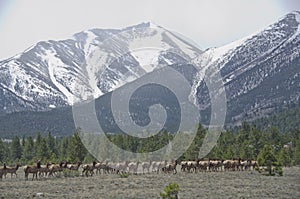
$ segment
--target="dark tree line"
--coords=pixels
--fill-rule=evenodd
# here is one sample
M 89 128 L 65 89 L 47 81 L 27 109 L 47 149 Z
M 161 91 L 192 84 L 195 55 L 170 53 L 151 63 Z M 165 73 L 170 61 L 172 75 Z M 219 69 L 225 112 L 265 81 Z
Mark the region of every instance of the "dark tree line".
M 0 138 L 0 161 L 9 163 L 14 164 L 17 162 L 27 164 L 31 164 L 39 160 L 43 162 L 58 162 L 61 160 L 65 160 L 73 162 L 79 161 L 83 161 L 87 156 L 87 151 L 81 141 L 79 134 L 79 129 L 71 136 L 60 138 L 56 138 L 49 133 L 43 138 L 39 132 L 33 137 L 29 136 L 27 137 L 23 136 L 21 140 L 18 136 L 14 137 L 11 142 L 4 142 Z
M 252 159 L 258 160 L 260 164 L 264 165 L 265 163 L 264 153 L 270 153 L 274 158 L 273 162 L 276 162 L 284 166 L 299 165 L 300 163 L 300 130 L 296 129 L 289 132 L 280 132 L 277 128 L 273 127 L 268 127 L 263 130 L 258 129 L 255 125 L 250 125 L 244 122 L 238 131 L 230 131 L 230 130 L 222 132 L 217 144 L 208 156 L 212 158 L 229 159 L 233 158 Z
M 284 166 L 300 164 L 300 130 L 293 130 L 289 132 L 280 132 L 276 127 L 269 127 L 264 130 L 260 130 L 254 125 L 244 123 L 239 129 L 223 131 L 220 136 L 216 144 L 206 158 L 223 159 L 231 159 L 235 158 L 250 159 L 256 159 L 262 164 L 266 164 L 266 157 Z M 0 161 L 10 164 L 20 163 L 25 164 L 32 164 L 38 160 L 45 162 L 58 162 L 63 160 L 73 162 L 81 161 L 86 162 L 91 162 L 94 158 L 86 149 L 82 143 L 79 135 L 81 129 L 77 129 L 73 136 L 69 136 L 61 138 L 56 138 L 50 133 L 43 137 L 39 132 L 33 137 L 21 137 L 15 136 L 10 143 L 4 142 L 0 139 Z M 166 145 L 168 142 L 173 140 L 174 135 L 164 132 L 162 132 L 154 136 L 142 140 L 138 138 L 120 134 L 116 135 L 107 135 L 110 140 L 117 146 L 126 150 L 138 153 L 153 151 Z M 182 160 L 197 159 L 200 147 L 208 131 L 200 125 L 197 129 L 196 136 L 186 152 L 179 158 Z M 99 146 L 104 148 L 107 146 Z

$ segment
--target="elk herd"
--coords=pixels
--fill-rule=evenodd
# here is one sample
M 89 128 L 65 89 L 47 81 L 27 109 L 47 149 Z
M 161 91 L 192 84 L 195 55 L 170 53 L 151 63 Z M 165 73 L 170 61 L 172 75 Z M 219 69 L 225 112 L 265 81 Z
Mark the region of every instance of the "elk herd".
M 253 160 L 243 160 L 239 159 L 227 160 L 215 160 L 209 159 L 207 160 L 191 160 L 178 162 L 177 160 L 165 161 L 151 161 L 147 162 L 131 161 L 114 162 L 108 161 L 99 162 L 95 161 L 89 164 L 83 164 L 80 162 L 72 163 L 63 161 L 58 164 L 54 164 L 46 163 L 45 165 L 41 164 L 41 161 L 37 161 L 35 165 L 25 165 L 23 168 L 25 175 L 25 180 L 28 180 L 29 174 L 32 174 L 32 180 L 45 177 L 54 177 L 64 171 L 81 173 L 82 176 L 92 176 L 95 174 L 122 174 L 126 173 L 131 174 L 136 174 L 140 173 L 144 174 L 149 173 L 177 174 L 177 167 L 180 165 L 181 172 L 186 173 L 211 172 L 232 171 L 243 171 L 254 170 L 254 168 L 258 166 L 257 161 Z M 16 166 L 8 166 L 4 163 L 2 167 L 0 167 L 0 180 L 8 174 L 11 174 L 11 179 L 14 175 L 18 178 L 17 171 L 21 166 L 20 164 L 16 164 Z
M 194 173 L 200 172 L 204 172 L 208 171 L 212 172 L 223 171 L 241 171 L 254 170 L 254 168 L 258 166 L 257 161 L 253 160 L 244 160 L 244 161 L 240 159 L 232 160 L 212 160 L 207 160 L 187 161 L 182 161 L 181 164 L 181 171 L 184 172 L 196 172 Z

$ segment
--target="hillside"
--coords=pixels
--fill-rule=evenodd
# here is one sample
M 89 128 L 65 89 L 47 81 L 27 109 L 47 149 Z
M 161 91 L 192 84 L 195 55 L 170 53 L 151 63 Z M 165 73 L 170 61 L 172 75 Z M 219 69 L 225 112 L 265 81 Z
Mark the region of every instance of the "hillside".
M 98 119 L 107 132 L 120 132 L 115 122 L 127 123 L 124 117 L 114 118 L 111 113 L 111 97 L 115 91 L 125 91 L 140 82 L 139 92 L 131 99 L 131 113 L 134 117 L 135 122 L 141 126 L 149 124 L 149 106 L 159 104 L 165 108 L 168 118 L 164 128 L 176 133 L 181 116 L 180 106 L 184 104 L 191 104 L 199 109 L 201 117 L 200 123 L 207 127 L 211 120 L 211 115 L 221 115 L 221 108 L 212 113 L 211 95 L 218 99 L 221 88 L 215 86 L 212 91 L 208 91 L 208 81 L 213 81 L 211 77 L 219 70 L 227 98 L 222 102 L 227 106 L 225 122 L 225 126 L 238 126 L 244 121 L 255 121 L 260 118 L 269 117 L 285 111 L 290 111 L 299 108 L 300 84 L 300 11 L 295 11 L 284 16 L 280 19 L 267 27 L 246 37 L 224 46 L 208 49 L 204 52 L 186 39 L 162 27 L 149 23 L 144 23 L 122 29 L 93 29 L 74 34 L 72 38 L 59 41 L 42 41 L 13 57 L 0 62 L 0 121 L 1 125 L 0 134 L 4 137 L 16 134 L 31 134 L 37 131 L 45 132 L 50 131 L 58 136 L 63 136 L 75 131 L 75 127 L 72 116 L 72 105 L 88 100 L 96 100 Z M 190 88 L 180 89 L 183 85 L 170 73 L 164 73 L 166 68 L 174 68 L 178 76 L 183 77 Z M 166 81 L 171 87 L 153 85 L 142 85 L 146 78 Z M 170 87 L 180 90 L 176 94 L 185 96 L 183 102 L 179 102 Z M 284 131 L 283 124 L 272 123 Z M 186 115 L 189 120 L 193 120 L 192 116 Z M 289 121 L 297 120 L 287 116 Z M 294 123 L 291 128 L 298 127 Z M 119 98 L 123 100 L 124 95 Z M 125 115 L 128 113 L 119 113 Z

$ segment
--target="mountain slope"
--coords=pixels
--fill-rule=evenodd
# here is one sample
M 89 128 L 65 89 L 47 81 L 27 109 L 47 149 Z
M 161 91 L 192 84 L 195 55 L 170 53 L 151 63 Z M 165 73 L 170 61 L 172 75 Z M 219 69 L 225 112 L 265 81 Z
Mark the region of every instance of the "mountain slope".
M 161 27 L 148 23 L 144 23 L 120 30 L 106 29 L 93 29 L 75 34 L 72 38 L 60 41 L 42 41 L 33 46 L 22 53 L 11 58 L 0 62 L 0 114 L 27 110 L 42 111 L 57 107 L 63 107 L 84 100 L 98 97 L 142 76 L 147 73 L 166 64 L 177 63 L 182 62 L 199 55 L 202 52 L 197 48 L 177 35 Z
M 250 120 L 270 114 L 273 112 L 288 106 L 288 104 L 299 104 L 300 86 L 300 11 L 295 11 L 285 16 L 277 22 L 258 32 L 247 37 L 222 47 L 209 49 L 200 56 L 197 61 L 202 63 L 207 57 L 212 58 L 205 62 L 207 68 L 215 67 L 215 70 L 219 69 L 225 86 L 228 106 L 227 109 L 227 123 L 235 123 L 244 120 Z M 201 106 L 209 103 L 209 96 L 202 90 L 206 90 L 204 82 L 199 79 L 195 81 L 196 84 L 194 92 Z
M 224 83 L 227 100 L 226 126 L 238 125 L 245 120 L 250 121 L 299 106 L 300 84 L 300 12 L 296 11 L 288 14 L 270 26 L 249 36 L 224 46 L 201 51 L 178 35 L 158 26 L 153 27 L 152 23 L 145 23 L 119 30 L 110 30 L 94 29 L 78 33 L 69 40 L 41 42 L 17 56 L 0 62 L 0 107 L 1 123 L 15 119 L 16 123 L 23 115 L 30 119 L 23 124 L 36 123 L 33 119 L 40 121 L 37 129 L 55 131 L 59 134 L 59 122 L 44 122 L 30 115 L 37 115 L 36 111 L 44 111 L 53 110 L 45 113 L 51 121 L 55 121 L 65 115 L 69 127 L 73 130 L 74 126 L 70 112 L 70 108 L 65 108 L 79 101 L 92 98 L 97 98 L 98 105 L 104 107 L 102 115 L 110 117 L 109 102 L 111 91 L 128 86 L 132 82 L 161 69 L 166 65 L 170 65 L 184 76 L 192 85 L 191 99 L 199 106 L 201 113 L 201 123 L 209 124 L 211 112 L 209 92 L 206 84 L 203 80 L 204 74 L 213 71 L 220 71 Z M 148 106 L 157 99 L 142 96 L 154 96 L 159 94 L 158 90 L 154 87 L 138 96 L 139 106 L 132 111 L 139 116 L 140 124 L 146 124 L 149 118 L 147 114 Z M 175 110 L 172 114 L 172 120 L 177 122 L 180 117 Z M 165 97 L 171 108 L 175 103 L 171 98 Z M 6 134 L 13 131 L 14 127 L 8 126 L 5 131 Z M 110 119 L 104 120 L 108 124 L 114 122 Z M 119 128 L 112 126 L 109 130 L 114 131 Z M 196 64 L 199 71 L 196 71 L 192 64 Z M 24 111 L 18 115 L 18 111 Z

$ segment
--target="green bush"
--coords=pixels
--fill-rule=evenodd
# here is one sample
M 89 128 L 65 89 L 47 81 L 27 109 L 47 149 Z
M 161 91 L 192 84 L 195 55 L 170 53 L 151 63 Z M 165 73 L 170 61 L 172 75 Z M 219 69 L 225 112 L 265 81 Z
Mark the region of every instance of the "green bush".
M 277 174 L 280 176 L 283 176 L 283 172 L 282 165 L 281 164 L 276 162 L 275 164 L 274 162 L 274 170 L 273 168 L 274 172 L 273 170 L 274 175 Z
M 130 173 L 119 173 L 119 176 L 122 178 L 128 178 L 129 174 Z
M 164 192 L 161 192 L 160 195 L 162 199 L 178 199 L 178 193 L 180 189 L 179 190 L 179 185 L 176 183 L 170 183 L 164 188 Z

